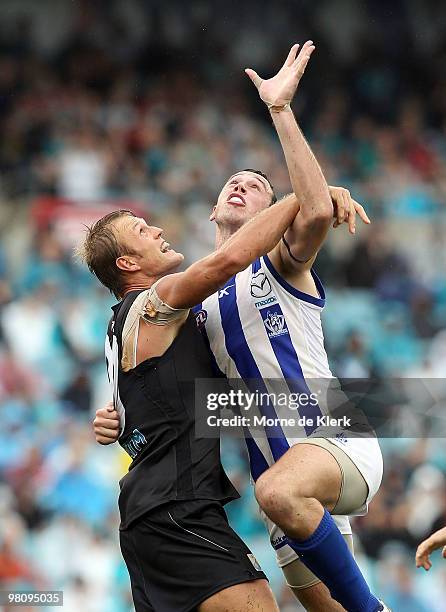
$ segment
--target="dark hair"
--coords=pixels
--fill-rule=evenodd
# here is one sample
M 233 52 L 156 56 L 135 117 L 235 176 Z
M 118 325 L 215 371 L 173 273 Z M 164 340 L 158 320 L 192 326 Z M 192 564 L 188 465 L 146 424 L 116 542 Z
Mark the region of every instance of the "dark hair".
M 259 175 L 263 177 L 267 181 L 270 186 L 273 193 L 272 194 L 272 198 L 270 206 L 277 202 L 277 197 L 275 193 L 274 188 L 270 180 L 266 174 L 263 171 L 255 169 L 247 168 L 248 169 L 244 169 L 240 172 L 251 172 Z
M 119 269 L 116 264 L 116 259 L 126 254 L 135 254 L 127 248 L 120 244 L 116 236 L 113 226 L 113 222 L 124 216 L 136 216 L 129 210 L 121 209 L 107 214 L 87 229 L 86 237 L 82 245 L 77 249 L 77 253 L 87 265 L 89 269 L 98 279 L 105 286 L 119 299 L 121 297 L 122 281 L 122 277 Z

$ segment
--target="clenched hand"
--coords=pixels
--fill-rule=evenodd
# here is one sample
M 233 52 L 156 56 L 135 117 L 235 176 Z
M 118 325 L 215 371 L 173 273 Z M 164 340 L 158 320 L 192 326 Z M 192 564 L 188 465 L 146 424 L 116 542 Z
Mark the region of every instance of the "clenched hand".
M 93 425 L 96 440 L 99 444 L 106 445 L 111 444 L 117 441 L 119 436 L 119 431 L 120 425 L 119 416 L 116 410 L 115 410 L 112 401 L 104 407 L 97 410 Z

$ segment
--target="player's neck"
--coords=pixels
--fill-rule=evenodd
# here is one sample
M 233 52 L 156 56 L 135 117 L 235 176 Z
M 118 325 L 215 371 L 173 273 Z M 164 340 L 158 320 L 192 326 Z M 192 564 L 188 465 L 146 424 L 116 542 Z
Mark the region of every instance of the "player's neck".
M 217 226 L 216 231 L 215 250 L 219 249 L 239 228 L 234 226 Z
M 150 277 L 143 276 L 136 278 L 132 279 L 132 281 L 125 284 L 121 292 L 121 299 L 123 299 L 129 292 L 137 290 L 144 290 L 150 288 L 158 278 L 156 277 Z

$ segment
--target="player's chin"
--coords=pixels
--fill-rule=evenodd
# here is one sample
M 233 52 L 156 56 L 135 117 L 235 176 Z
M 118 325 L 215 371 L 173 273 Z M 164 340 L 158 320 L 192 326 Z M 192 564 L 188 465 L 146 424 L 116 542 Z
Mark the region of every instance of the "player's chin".
M 221 217 L 217 220 L 221 223 L 233 223 L 234 221 L 241 222 L 248 220 L 249 216 L 247 210 L 245 206 L 237 206 L 229 205 L 225 210 L 220 216 Z
M 166 259 L 167 260 L 173 265 L 178 265 L 184 261 L 184 256 L 183 254 L 172 249 L 171 249 L 164 254 Z

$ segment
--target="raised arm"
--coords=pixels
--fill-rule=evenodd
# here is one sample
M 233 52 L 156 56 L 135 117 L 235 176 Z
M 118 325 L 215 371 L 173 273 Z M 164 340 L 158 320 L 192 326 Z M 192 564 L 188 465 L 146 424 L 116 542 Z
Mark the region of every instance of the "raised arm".
M 235 274 L 244 269 L 257 258 L 267 253 L 276 245 L 287 228 L 293 221 L 299 208 L 295 195 L 291 194 L 273 206 L 261 212 L 245 224 L 218 249 L 212 254 L 191 265 L 185 272 L 169 275 L 162 279 L 157 288 L 158 293 L 163 300 L 173 308 L 189 308 L 202 301 L 218 289 Z
M 283 149 L 293 190 L 300 205 L 300 210 L 284 237 L 275 250 L 274 256 L 279 259 L 282 270 L 297 271 L 308 269 L 311 265 L 324 240 L 333 217 L 335 218 L 334 227 L 346 222 L 352 234 L 355 233 L 356 213 L 366 224 L 370 222 L 362 206 L 353 200 L 347 189 L 328 187 L 320 167 L 297 124 L 290 105 L 314 48 L 312 41 L 307 41 L 297 56 L 299 45 L 293 45 L 283 66 L 273 78 L 264 81 L 253 69 L 245 69 L 258 91 L 260 97 L 268 107 Z
M 333 207 L 328 186 L 318 163 L 298 126 L 290 105 L 314 48 L 312 41 L 307 41 L 297 56 L 299 45 L 293 45 L 283 66 L 273 78 L 264 80 L 251 69 L 245 70 L 258 89 L 261 99 L 267 104 L 283 150 L 288 169 L 292 187 L 300 205 L 300 210 L 287 231 L 280 247 L 280 252 L 284 262 L 291 266 L 308 262 L 316 254 L 323 242 L 333 217 Z

